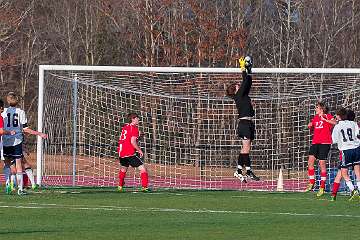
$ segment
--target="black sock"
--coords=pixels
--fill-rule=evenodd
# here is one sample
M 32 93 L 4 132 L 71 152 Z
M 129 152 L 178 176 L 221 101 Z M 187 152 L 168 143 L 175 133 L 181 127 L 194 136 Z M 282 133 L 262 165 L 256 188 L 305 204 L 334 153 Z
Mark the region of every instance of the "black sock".
M 247 170 L 247 174 L 249 172 L 251 172 L 251 164 L 249 154 L 241 154 L 243 155 L 242 159 L 243 157 L 243 164 Z
M 240 174 L 242 174 L 242 167 L 244 164 L 243 158 L 244 159 L 242 154 L 239 154 L 238 161 L 237 172 Z

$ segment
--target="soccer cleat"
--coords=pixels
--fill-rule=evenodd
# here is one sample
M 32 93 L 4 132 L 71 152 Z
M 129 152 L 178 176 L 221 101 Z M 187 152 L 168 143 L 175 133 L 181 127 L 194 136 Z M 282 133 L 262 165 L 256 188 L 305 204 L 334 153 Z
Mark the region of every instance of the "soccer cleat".
M 336 201 L 336 196 L 333 196 L 332 194 L 330 201 L 332 202 Z
M 118 192 L 125 192 L 125 188 L 122 186 L 118 186 L 117 189 Z
M 324 188 L 321 188 L 320 186 L 318 193 L 315 195 L 318 197 L 320 197 L 324 195 L 325 193 L 325 192 Z
M 14 192 L 16 190 L 13 182 L 10 182 L 10 186 L 11 192 Z
M 313 191 L 315 185 L 311 183 L 309 183 L 305 190 L 305 192 L 308 192 Z
M 144 192 L 151 192 L 151 190 L 147 187 L 142 187 L 141 191 Z
M 5 189 L 5 193 L 7 194 L 11 194 L 12 190 L 10 184 L 7 184 Z
M 359 197 L 359 191 L 356 189 L 354 189 L 350 194 L 350 196 L 349 201 L 355 200 L 354 199 Z
M 246 176 L 247 176 L 251 179 L 255 181 L 259 181 L 261 179 L 259 177 L 255 175 L 252 171 L 248 170 L 250 171 L 247 171 Z
M 246 183 L 247 182 L 245 177 L 240 173 L 239 174 L 237 170 L 235 173 L 234 171 L 234 177 L 238 178 L 241 182 Z
M 253 65 L 252 60 L 250 56 L 246 56 L 244 59 L 245 63 L 245 68 L 248 74 L 251 74 L 252 66 Z
M 239 65 L 242 71 L 245 71 L 246 70 L 245 65 L 246 63 L 244 57 L 240 57 L 238 61 L 239 61 Z
M 27 192 L 23 191 L 25 190 L 18 189 L 17 193 L 19 196 L 26 195 L 27 195 Z

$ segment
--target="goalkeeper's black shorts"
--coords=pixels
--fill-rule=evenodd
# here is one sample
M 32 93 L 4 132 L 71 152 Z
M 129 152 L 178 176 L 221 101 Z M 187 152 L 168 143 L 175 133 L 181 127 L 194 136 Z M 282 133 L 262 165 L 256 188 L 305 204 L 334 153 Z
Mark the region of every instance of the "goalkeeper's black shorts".
M 240 119 L 239 119 L 237 132 L 240 139 L 247 140 L 254 140 L 255 138 L 255 125 L 253 121 L 252 120 Z

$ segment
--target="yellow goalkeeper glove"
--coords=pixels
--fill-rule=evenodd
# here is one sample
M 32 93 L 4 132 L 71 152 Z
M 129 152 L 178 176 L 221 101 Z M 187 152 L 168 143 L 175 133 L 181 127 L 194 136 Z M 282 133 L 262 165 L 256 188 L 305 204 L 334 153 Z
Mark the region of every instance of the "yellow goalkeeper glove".
M 239 65 L 242 71 L 245 71 L 245 61 L 244 57 L 240 57 L 238 61 L 239 61 Z

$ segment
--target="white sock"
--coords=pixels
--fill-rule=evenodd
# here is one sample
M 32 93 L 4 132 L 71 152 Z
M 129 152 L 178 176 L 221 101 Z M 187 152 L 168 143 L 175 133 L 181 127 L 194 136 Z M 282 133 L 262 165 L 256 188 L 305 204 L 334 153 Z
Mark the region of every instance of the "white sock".
M 247 166 L 245 167 L 247 171 L 250 171 L 251 169 L 252 168 Z
M 17 173 L 16 175 L 18 183 L 18 190 L 19 188 L 22 192 L 23 190 L 23 174 L 21 173 Z
M 360 181 L 357 181 L 357 188 L 360 192 Z
M 26 170 L 25 168 L 25 171 L 30 181 L 32 186 L 36 185 L 35 184 L 33 172 L 31 168 L 27 168 Z
M 7 186 L 10 182 L 10 178 L 11 172 L 10 167 L 6 166 L 5 165 L 3 170 L 5 178 L 6 184 Z
M 346 181 L 346 184 L 351 192 L 354 190 L 354 186 L 352 182 L 353 181 Z

